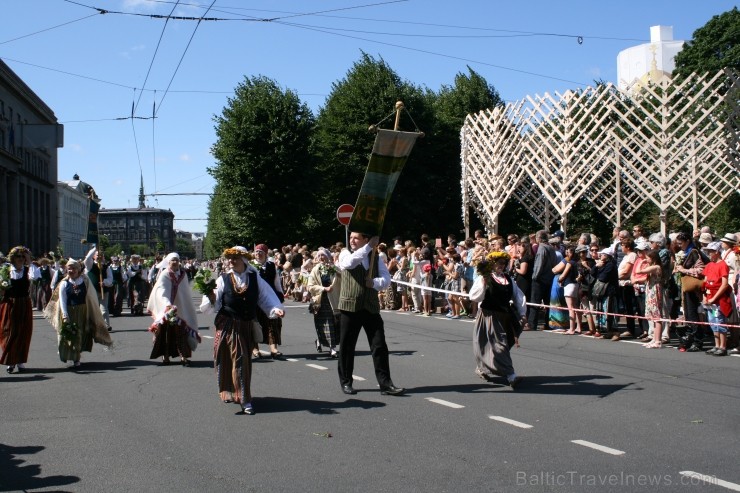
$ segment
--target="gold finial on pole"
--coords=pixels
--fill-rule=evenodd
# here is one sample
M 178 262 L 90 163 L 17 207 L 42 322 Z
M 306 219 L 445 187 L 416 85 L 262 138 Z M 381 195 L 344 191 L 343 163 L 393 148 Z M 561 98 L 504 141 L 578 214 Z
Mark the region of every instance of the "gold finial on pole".
M 396 117 L 395 119 L 394 130 L 397 131 L 399 130 L 400 122 L 401 111 L 402 111 L 404 107 L 404 103 L 401 101 L 397 101 L 395 105 Z

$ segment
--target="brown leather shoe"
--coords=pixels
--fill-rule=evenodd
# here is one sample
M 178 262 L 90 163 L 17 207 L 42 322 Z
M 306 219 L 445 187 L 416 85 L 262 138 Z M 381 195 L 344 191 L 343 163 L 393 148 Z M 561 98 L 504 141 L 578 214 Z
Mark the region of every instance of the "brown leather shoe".
M 616 332 L 614 332 L 611 338 L 612 341 L 619 341 L 620 339 L 620 335 Z

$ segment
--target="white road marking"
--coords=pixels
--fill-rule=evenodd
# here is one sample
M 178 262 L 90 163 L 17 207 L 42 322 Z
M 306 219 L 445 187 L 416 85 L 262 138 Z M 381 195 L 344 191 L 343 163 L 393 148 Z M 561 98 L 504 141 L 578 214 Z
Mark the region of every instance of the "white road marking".
M 353 374 L 352 376 L 354 380 L 361 381 L 366 381 L 366 379 L 362 377 L 357 376 Z
M 286 361 L 293 362 L 297 362 L 300 360 L 293 358 L 285 358 Z
M 594 443 L 583 440 L 573 440 L 570 442 L 577 444 L 597 450 L 603 452 L 613 455 L 621 455 L 625 454 L 625 452 Z
M 710 484 L 724 487 L 733 491 L 740 491 L 740 484 L 733 483 L 719 479 L 714 476 L 710 476 L 701 474 L 697 472 L 691 471 L 679 471 L 681 475 L 696 479 L 701 481 L 702 485 L 706 484 Z M 694 484 L 692 481 L 692 485 Z
M 313 364 L 306 364 L 306 366 L 320 370 L 327 370 L 330 368 L 319 365 Z
M 489 419 L 498 421 L 512 425 L 518 427 L 526 429 L 533 428 L 533 426 L 528 424 L 500 416 L 489 415 Z
M 213 339 L 214 338 L 213 336 L 201 335 L 201 338 L 209 339 Z
M 447 401 L 435 398 L 427 397 L 426 400 L 435 403 L 455 409 L 460 409 L 465 407 L 465 406 L 454 403 Z

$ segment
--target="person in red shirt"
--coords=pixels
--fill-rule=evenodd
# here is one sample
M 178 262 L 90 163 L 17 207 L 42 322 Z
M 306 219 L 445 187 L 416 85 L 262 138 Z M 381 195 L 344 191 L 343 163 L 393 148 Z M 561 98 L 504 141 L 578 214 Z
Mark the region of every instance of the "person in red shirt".
M 731 290 L 728 283 L 729 269 L 727 265 L 721 258 L 721 246 L 719 242 L 713 242 L 702 249 L 709 256 L 710 261 L 705 267 L 703 273 L 705 278 L 704 285 L 704 297 L 703 302 L 711 328 L 714 334 L 715 342 L 715 347 L 705 353 L 717 356 L 727 356 L 726 348 L 728 329 L 720 324 L 726 324 L 732 310 Z

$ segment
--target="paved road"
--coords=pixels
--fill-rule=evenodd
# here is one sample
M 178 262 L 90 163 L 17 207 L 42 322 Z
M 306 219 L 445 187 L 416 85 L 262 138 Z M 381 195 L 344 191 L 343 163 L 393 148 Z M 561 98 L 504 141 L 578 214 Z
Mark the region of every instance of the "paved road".
M 256 416 L 238 415 L 239 406 L 219 402 L 212 366 L 212 316 L 198 315 L 204 342 L 194 354 L 192 367 L 162 367 L 148 358 L 151 347 L 147 316 L 113 318 L 115 350 L 109 353 L 97 346 L 83 357 L 83 371 L 71 372 L 57 359 L 54 331 L 37 315 L 28 371 L 20 375 L 0 375 L 0 491 L 175 491 L 548 491 L 740 491 L 740 470 L 737 466 L 740 398 L 740 358 L 681 353 L 672 349 L 646 350 L 635 344 L 537 332 L 524 334 L 521 348 L 513 350 L 514 364 L 526 381 L 515 392 L 501 383 L 485 383 L 473 374 L 471 322 L 384 312 L 394 382 L 409 389 L 403 397 L 380 396 L 364 338 L 360 340 L 355 367 L 357 396 L 344 396 L 339 387 L 335 361 L 315 352 L 313 323 L 305 305 L 288 304 L 282 349 L 289 361 L 255 361 L 253 381 Z

